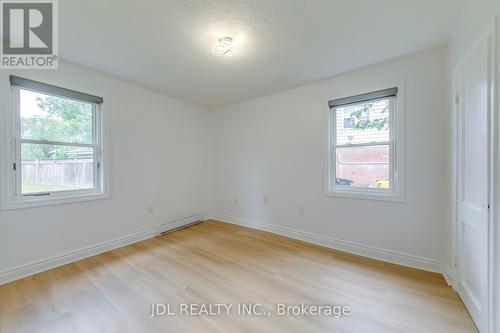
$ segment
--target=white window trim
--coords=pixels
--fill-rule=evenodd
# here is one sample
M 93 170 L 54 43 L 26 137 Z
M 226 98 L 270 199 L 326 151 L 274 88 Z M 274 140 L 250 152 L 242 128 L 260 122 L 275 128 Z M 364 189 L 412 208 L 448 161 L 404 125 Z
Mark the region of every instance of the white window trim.
M 9 97 L 8 110 L 2 131 L 5 133 L 5 145 L 1 155 L 1 180 L 0 204 L 2 210 L 10 210 L 64 204 L 104 199 L 109 198 L 109 160 L 107 152 L 107 117 L 102 108 L 102 104 L 92 103 L 93 107 L 93 143 L 89 145 L 81 144 L 75 144 L 75 146 L 94 146 L 94 158 L 98 163 L 93 164 L 96 177 L 94 177 L 94 188 L 90 189 L 53 192 L 48 195 L 33 196 L 35 195 L 23 196 L 16 192 L 20 187 L 19 182 L 21 178 L 16 175 L 21 171 L 20 150 L 20 114 L 19 97 L 20 89 L 37 91 L 33 89 L 20 87 L 12 85 Z M 22 140 L 23 142 L 32 141 L 40 143 L 69 145 L 66 143 L 37 140 Z M 62 98 L 72 99 L 63 95 Z M 13 168 L 15 162 L 17 171 Z
M 405 142 L 404 138 L 405 124 L 405 85 L 403 81 L 398 83 L 379 88 L 371 89 L 371 91 L 381 90 L 388 87 L 398 87 L 398 95 L 394 98 L 395 104 L 394 111 L 391 115 L 391 128 L 390 137 L 391 161 L 394 165 L 394 169 L 391 180 L 395 187 L 391 190 L 364 188 L 344 187 L 335 185 L 335 150 L 336 120 L 334 116 L 334 112 L 327 106 L 326 114 L 325 145 L 325 170 L 324 195 L 328 197 L 336 197 L 356 199 L 390 201 L 401 202 L 405 201 L 406 172 L 405 159 Z M 339 145 L 336 147 L 373 146 L 375 144 L 361 144 L 359 145 Z M 352 97 L 358 93 L 353 93 Z

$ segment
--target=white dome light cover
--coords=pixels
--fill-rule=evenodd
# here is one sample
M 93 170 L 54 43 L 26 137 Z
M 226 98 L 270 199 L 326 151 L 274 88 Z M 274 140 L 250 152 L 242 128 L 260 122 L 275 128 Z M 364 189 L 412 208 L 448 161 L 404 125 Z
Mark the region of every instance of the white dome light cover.
M 233 48 L 234 46 L 234 42 L 233 38 L 229 37 L 224 37 L 219 39 L 217 44 L 215 45 L 213 49 L 213 53 L 218 56 L 222 56 L 231 57 L 235 56 L 235 53 Z

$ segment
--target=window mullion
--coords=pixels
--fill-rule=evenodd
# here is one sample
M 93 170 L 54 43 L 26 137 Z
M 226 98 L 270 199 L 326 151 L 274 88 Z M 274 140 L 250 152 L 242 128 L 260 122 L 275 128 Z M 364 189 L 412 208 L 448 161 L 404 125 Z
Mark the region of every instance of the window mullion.
M 391 141 L 385 141 L 383 142 L 375 142 L 365 143 L 353 144 L 349 144 L 335 145 L 336 148 L 349 148 L 364 147 L 383 146 L 389 146 L 392 144 Z
M 62 142 L 46 140 L 26 139 L 20 139 L 20 143 L 39 144 L 52 145 L 63 146 L 84 147 L 94 147 L 94 145 L 92 144 L 76 143 Z

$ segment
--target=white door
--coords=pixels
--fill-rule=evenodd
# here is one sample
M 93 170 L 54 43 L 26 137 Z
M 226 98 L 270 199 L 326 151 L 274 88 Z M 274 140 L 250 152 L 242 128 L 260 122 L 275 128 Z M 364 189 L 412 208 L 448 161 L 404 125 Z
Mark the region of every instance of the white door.
M 489 284 L 489 120 L 490 98 L 490 61 L 491 39 L 487 36 L 477 44 L 464 60 L 457 74 L 459 130 L 458 141 L 458 219 L 458 283 L 457 290 L 481 333 L 488 332 Z

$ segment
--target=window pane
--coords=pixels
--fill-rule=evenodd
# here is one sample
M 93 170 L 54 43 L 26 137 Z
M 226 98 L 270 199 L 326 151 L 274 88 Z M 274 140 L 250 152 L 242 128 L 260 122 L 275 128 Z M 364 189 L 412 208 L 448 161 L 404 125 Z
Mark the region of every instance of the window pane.
M 92 144 L 92 104 L 72 100 L 48 95 L 27 90 L 20 89 L 20 105 L 21 135 L 21 139 L 45 140 L 72 143 L 81 143 Z
M 390 150 L 388 145 L 382 146 L 336 148 L 336 186 L 354 187 L 391 189 L 390 178 Z
M 21 146 L 21 172 L 22 178 L 21 185 L 23 194 L 84 189 L 89 189 L 94 187 L 94 160 L 92 147 L 82 147 L 60 146 L 40 144 L 27 144 L 23 143 Z
M 337 145 L 356 144 L 363 144 L 375 142 L 388 142 L 390 138 L 389 136 L 390 126 L 390 98 L 381 100 L 368 102 L 342 107 L 336 108 L 336 127 L 337 131 L 336 135 Z

